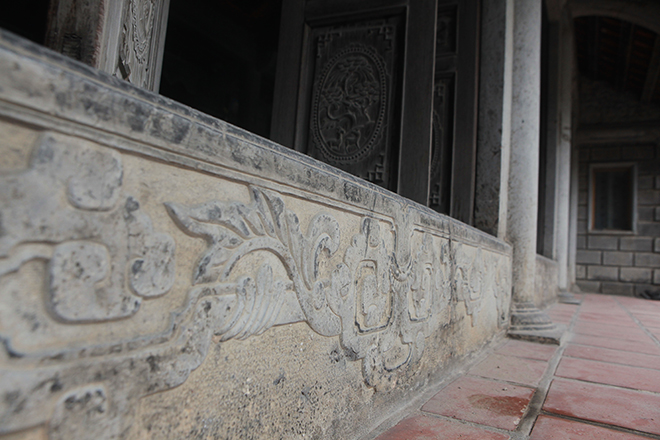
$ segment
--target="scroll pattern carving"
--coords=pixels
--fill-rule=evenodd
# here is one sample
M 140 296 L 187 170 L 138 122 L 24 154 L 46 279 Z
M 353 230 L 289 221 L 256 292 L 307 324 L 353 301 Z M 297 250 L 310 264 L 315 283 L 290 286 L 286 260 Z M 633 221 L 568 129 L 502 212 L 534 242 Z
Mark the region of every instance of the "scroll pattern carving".
M 476 248 L 462 244 L 458 244 L 455 249 L 455 253 L 454 257 L 456 266 L 454 281 L 456 294 L 457 299 L 464 302 L 468 314 L 472 319 L 472 326 L 476 325 L 483 303 L 484 295 L 484 269 L 483 253 L 481 248 Z
M 128 317 L 136 313 L 143 298 L 158 296 L 167 293 L 174 281 L 174 241 L 169 235 L 154 232 L 150 218 L 141 211 L 138 200 L 121 194 L 123 171 L 119 155 L 110 151 L 102 151 L 78 140 L 46 134 L 34 152 L 30 168 L 24 172 L 0 176 L 0 215 L 3 233 L 0 238 L 0 276 L 18 270 L 25 262 L 35 259 L 48 260 L 48 306 L 57 319 L 67 322 L 101 321 Z M 60 193 L 66 193 L 67 206 L 62 206 Z
M 349 360 L 361 361 L 364 381 L 378 390 L 389 390 L 422 356 L 427 338 L 450 320 L 452 292 L 466 304 L 474 322 L 484 294 L 482 277 L 495 277 L 500 282 L 497 294 L 506 297 L 506 267 L 483 263 L 481 249 L 459 245 L 453 253 L 448 239 L 415 229 L 406 220 L 389 231 L 390 223 L 365 216 L 340 257 L 342 238 L 338 221 L 329 213 L 319 212 L 309 221 L 304 231 L 296 214 L 287 208 L 283 196 L 273 191 L 251 185 L 249 202 L 211 201 L 193 206 L 167 202 L 168 214 L 183 232 L 206 241 L 207 246 L 194 268 L 186 303 L 172 315 L 172 326 L 164 333 L 113 344 L 86 347 L 84 353 L 67 350 L 38 353 L 17 353 L 3 336 L 5 352 L 0 353 L 0 364 L 9 366 L 0 382 L 0 392 L 12 398 L 0 401 L 0 425 L 8 432 L 48 421 L 50 438 L 117 438 L 129 427 L 139 398 L 182 384 L 206 357 L 214 335 L 222 341 L 257 336 L 275 325 L 304 321 L 321 336 L 337 336 Z M 168 235 L 156 233 L 134 198 L 121 195 L 121 158 L 112 152 L 102 152 L 86 146 L 65 145 L 49 136 L 36 153 L 33 168 L 24 173 L 23 183 L 43 181 L 43 186 L 55 188 L 68 181 L 68 203 L 77 209 L 80 205 L 97 215 L 96 240 L 89 242 L 91 235 L 61 238 L 51 256 L 55 286 L 69 282 L 75 289 L 58 289 L 58 314 L 63 303 L 74 311 L 76 292 L 92 287 L 125 263 L 130 275 L 123 296 L 138 298 L 165 294 L 172 284 L 174 246 Z M 387 239 L 393 232 L 410 235 L 409 246 L 397 254 Z M 128 238 L 123 245 L 105 246 L 105 231 L 125 231 Z M 4 268 L 16 267 L 24 254 L 12 251 Z M 129 316 L 108 313 L 86 318 L 96 320 Z M 93 185 L 79 186 L 86 176 L 101 176 Z M 67 172 L 52 173 L 53 164 L 68 164 Z M 3 243 L 4 249 L 24 246 L 21 242 Z M 53 227 L 45 217 L 37 226 Z M 48 198 L 34 195 L 35 205 Z M 89 156 L 100 170 L 89 168 Z M 76 269 L 89 275 L 75 278 Z M 18 226 L 8 223 L 15 237 Z M 49 171 L 56 179 L 42 178 Z M 18 178 L 11 188 L 21 188 Z M 86 311 L 90 302 L 82 302 Z M 126 256 L 117 249 L 127 249 Z
M 209 248 L 200 259 L 193 277 L 194 297 L 219 295 L 231 298 L 233 312 L 225 317 L 223 326 L 214 333 L 224 340 L 247 337 L 261 332 L 274 325 L 305 320 L 313 330 L 325 336 L 339 336 L 343 347 L 351 359 L 363 361 L 363 373 L 368 384 L 379 389 L 386 389 L 396 384 L 396 370 L 420 358 L 424 348 L 424 339 L 448 318 L 445 314 L 450 298 L 448 244 L 441 245 L 437 256 L 432 236 L 426 233 L 409 268 L 400 268 L 382 238 L 379 222 L 369 218 L 362 219 L 360 232 L 353 237 L 341 263 L 324 279 L 319 278 L 319 258 L 332 258 L 340 243 L 339 225 L 333 217 L 325 213 L 317 214 L 312 220 L 306 235 L 301 232 L 297 216 L 285 208 L 283 198 L 272 191 L 251 187 L 251 204 L 214 201 L 191 207 L 171 203 L 167 205 L 169 212 L 183 230 L 194 236 L 205 238 Z M 288 279 L 273 281 L 273 274 L 278 270 L 270 264 L 261 265 L 255 282 L 250 278 L 240 278 L 234 283 L 228 282 L 239 260 L 259 251 L 274 254 L 285 269 Z M 295 296 L 287 295 L 287 291 L 295 291 Z

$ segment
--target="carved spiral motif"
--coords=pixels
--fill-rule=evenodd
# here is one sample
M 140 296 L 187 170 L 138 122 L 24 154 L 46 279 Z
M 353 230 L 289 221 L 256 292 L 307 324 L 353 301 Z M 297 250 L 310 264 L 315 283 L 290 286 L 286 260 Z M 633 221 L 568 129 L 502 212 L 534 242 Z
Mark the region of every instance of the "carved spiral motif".
M 360 44 L 355 44 L 346 48 L 327 62 L 320 76 L 314 98 L 312 113 L 312 131 L 314 140 L 325 159 L 339 163 L 349 163 L 357 161 L 369 154 L 382 134 L 387 104 L 387 77 L 384 62 L 374 49 Z

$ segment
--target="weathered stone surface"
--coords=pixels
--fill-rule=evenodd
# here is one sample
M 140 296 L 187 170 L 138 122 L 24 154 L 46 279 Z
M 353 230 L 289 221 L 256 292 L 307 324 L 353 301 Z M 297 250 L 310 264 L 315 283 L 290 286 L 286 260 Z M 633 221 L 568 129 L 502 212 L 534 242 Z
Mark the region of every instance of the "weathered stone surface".
M 511 248 L 497 239 L 314 160 L 0 32 L 0 225 L 0 339 L 0 435 L 39 435 L 54 439 L 190 438 L 219 435 L 235 438 L 354 438 L 363 435 L 422 386 L 441 377 L 446 368 L 482 346 L 508 325 L 511 288 Z
M 588 238 L 588 248 L 591 249 L 614 250 L 618 249 L 618 237 L 614 236 L 606 236 L 590 235 Z
M 600 280 L 615 281 L 618 279 L 619 269 L 618 267 L 600 266 L 588 266 L 587 273 L 587 278 L 591 280 Z
M 653 239 L 649 237 L 620 237 L 620 250 L 625 251 L 651 251 L 653 247 Z
M 651 282 L 652 278 L 652 270 L 643 268 L 620 268 L 620 280 L 625 282 L 642 283 L 647 283 Z
M 578 263 L 593 264 L 600 264 L 602 259 L 602 252 L 598 251 L 578 250 L 576 260 Z
M 605 251 L 607 252 L 603 252 L 603 264 L 613 266 L 615 265 L 620 266 L 633 266 L 633 252 L 617 252 L 615 251 L 611 252 Z

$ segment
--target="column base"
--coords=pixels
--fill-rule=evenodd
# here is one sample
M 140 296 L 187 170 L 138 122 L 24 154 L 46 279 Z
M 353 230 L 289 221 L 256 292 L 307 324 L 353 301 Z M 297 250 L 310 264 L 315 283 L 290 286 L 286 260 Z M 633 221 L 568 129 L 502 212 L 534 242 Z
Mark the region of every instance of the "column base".
M 558 295 L 558 301 L 559 303 L 568 304 L 579 305 L 581 304 L 581 300 L 577 299 L 573 294 L 572 292 L 568 291 L 560 291 Z
M 553 323 L 546 313 L 540 310 L 531 303 L 524 303 L 522 304 L 514 304 L 511 313 L 511 323 L 508 333 L 509 338 L 525 340 L 533 342 L 548 344 L 561 345 L 566 331 L 566 325 Z

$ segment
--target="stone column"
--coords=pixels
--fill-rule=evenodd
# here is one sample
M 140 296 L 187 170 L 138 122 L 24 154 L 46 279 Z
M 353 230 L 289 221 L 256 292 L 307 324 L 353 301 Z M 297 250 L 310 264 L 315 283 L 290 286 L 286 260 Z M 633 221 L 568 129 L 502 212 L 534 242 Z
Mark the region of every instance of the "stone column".
M 509 176 L 507 222 L 507 240 L 513 245 L 511 323 L 509 333 L 511 337 L 559 344 L 564 327 L 556 325 L 535 306 L 535 272 L 538 206 L 540 95 L 541 12 L 542 0 L 513 0 L 513 14 L 508 16 L 512 21 L 513 33 L 511 76 L 512 93 L 511 108 L 511 150 Z
M 572 133 L 572 96 L 574 61 L 573 45 L 574 41 L 572 20 L 566 8 L 561 16 L 559 36 L 559 92 L 558 96 L 559 102 L 559 132 L 557 148 L 557 162 L 558 162 L 556 218 L 557 218 L 556 237 L 558 272 L 559 302 L 576 304 L 580 302 L 570 293 L 569 274 L 570 224 L 571 186 L 571 155 Z
M 576 269 L 577 239 L 577 220 L 578 200 L 579 170 L 578 166 L 579 160 L 579 151 L 577 146 L 573 146 L 571 154 L 570 199 L 569 230 L 568 263 L 568 270 L 567 279 L 569 287 L 572 292 L 581 292 L 576 283 Z

